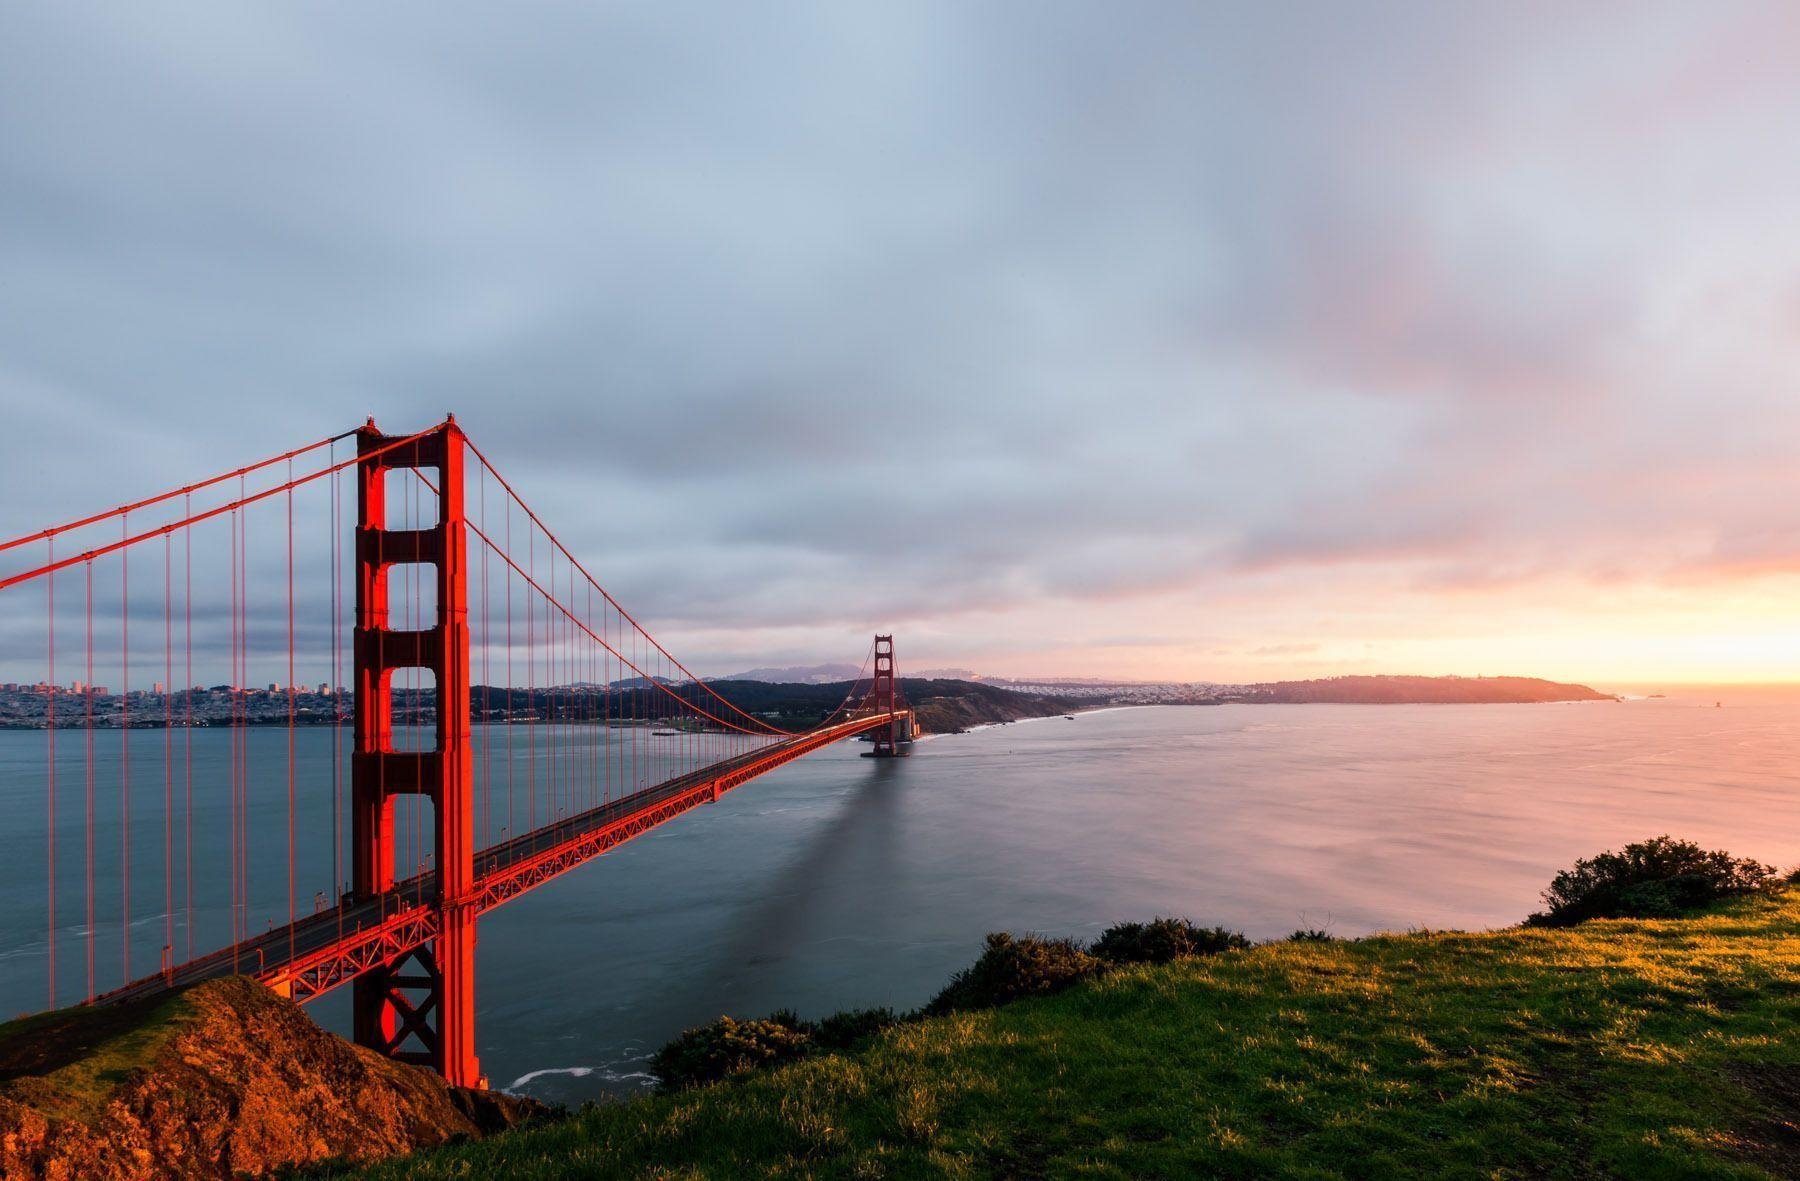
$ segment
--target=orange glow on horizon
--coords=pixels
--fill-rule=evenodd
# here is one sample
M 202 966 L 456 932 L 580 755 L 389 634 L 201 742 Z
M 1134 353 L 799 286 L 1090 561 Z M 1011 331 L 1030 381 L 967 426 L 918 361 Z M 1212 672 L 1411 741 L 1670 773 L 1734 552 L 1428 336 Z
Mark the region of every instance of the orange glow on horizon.
M 893 625 L 905 639 L 901 670 L 949 667 L 1019 678 L 1054 676 L 1235 683 L 1369 673 L 1432 675 L 1522 675 L 1602 686 L 1800 684 L 1800 579 L 1787 571 L 1680 585 L 1654 582 L 1600 586 L 1575 580 L 1449 591 L 1411 585 L 1393 568 L 1336 569 L 1238 579 L 1193 591 L 978 611 Z

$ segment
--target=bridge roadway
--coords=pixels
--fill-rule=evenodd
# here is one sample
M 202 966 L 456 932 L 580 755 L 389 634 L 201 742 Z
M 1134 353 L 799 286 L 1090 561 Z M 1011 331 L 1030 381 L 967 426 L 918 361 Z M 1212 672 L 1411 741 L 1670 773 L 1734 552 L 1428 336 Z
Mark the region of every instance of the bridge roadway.
M 96 1004 L 146 999 L 213 978 L 244 972 L 297 1000 L 310 1000 L 429 941 L 436 933 L 440 911 L 435 870 L 398 882 L 392 890 L 374 898 L 350 901 L 96 997 Z M 805 754 L 888 723 L 896 714 L 868 714 L 827 728 L 783 740 L 646 788 L 478 852 L 475 889 L 459 903 L 485 912 L 666 821 Z

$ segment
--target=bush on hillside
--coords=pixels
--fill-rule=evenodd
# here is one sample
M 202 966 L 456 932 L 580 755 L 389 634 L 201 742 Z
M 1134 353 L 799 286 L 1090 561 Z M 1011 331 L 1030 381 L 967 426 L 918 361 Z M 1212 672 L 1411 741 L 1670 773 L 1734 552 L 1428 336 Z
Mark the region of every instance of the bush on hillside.
M 929 1015 L 996 1006 L 1021 998 L 1053 994 L 1100 973 L 1105 965 L 1072 940 L 1014 936 L 1004 933 L 989 933 L 982 956 L 971 966 L 957 973 L 946 987 L 923 1009 Z
M 1287 937 L 1287 941 L 1294 942 L 1330 942 L 1335 941 L 1335 937 L 1326 930 L 1317 928 L 1302 928 L 1294 931 Z
M 764 1020 L 740 1020 L 724 1016 L 702 1027 L 687 1030 L 662 1047 L 652 1058 L 651 1069 L 665 1089 L 673 1089 L 715 1081 L 744 1071 L 777 1065 L 802 1058 L 811 1047 L 812 1034 L 805 1024 L 784 1011 Z
M 1750 859 L 1735 858 L 1725 851 L 1705 851 L 1693 842 L 1676 840 L 1666 835 L 1577 861 L 1572 868 L 1559 872 L 1542 895 L 1548 910 L 1531 915 L 1526 921 L 1529 926 L 1564 927 L 1592 918 L 1669 918 L 1724 898 L 1776 891 L 1782 885 L 1773 868 Z
M 1243 934 L 1221 927 L 1201 928 L 1183 919 L 1158 917 L 1146 923 L 1130 922 L 1118 924 L 1105 930 L 1090 950 L 1095 957 L 1113 964 L 1167 963 L 1178 958 L 1213 955 L 1229 950 L 1247 948 L 1252 944 Z
M 883 1007 L 836 1012 L 817 1022 L 801 1019 L 793 1010 L 778 1010 L 762 1020 L 741 1020 L 724 1016 L 702 1027 L 686 1030 L 661 1048 L 652 1058 L 652 1071 L 667 1090 L 715 1081 L 744 1071 L 781 1065 L 818 1052 L 845 1051 L 901 1021 L 892 1009 Z
M 846 1050 L 898 1023 L 900 1019 L 891 1008 L 881 1007 L 836 1012 L 822 1019 L 815 1028 L 813 1038 L 819 1048 L 829 1050 Z

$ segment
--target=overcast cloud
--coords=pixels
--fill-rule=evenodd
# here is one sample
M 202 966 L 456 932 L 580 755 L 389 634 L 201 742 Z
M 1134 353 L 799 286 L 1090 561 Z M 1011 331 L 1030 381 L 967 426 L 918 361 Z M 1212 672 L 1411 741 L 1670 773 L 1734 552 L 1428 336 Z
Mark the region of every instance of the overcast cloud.
M 1800 10 L 1789 4 L 1195 4 L 613 5 L 37 3 L 0 12 L 0 528 L 9 537 L 376 417 L 398 433 L 451 411 L 621 599 L 701 671 L 855 657 L 878 626 L 900 632 L 904 660 L 1012 672 L 1236 678 L 1344 671 L 1515 672 L 1591 677 L 1774 675 L 1800 648 L 1783 604 L 1800 571 L 1796 452 L 1800 419 Z

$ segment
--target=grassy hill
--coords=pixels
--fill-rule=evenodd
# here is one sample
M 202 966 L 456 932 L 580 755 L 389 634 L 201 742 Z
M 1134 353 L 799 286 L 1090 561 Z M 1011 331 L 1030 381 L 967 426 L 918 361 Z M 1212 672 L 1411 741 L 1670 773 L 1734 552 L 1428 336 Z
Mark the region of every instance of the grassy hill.
M 821 1057 L 710 1087 L 585 1110 L 569 1121 L 394 1161 L 360 1175 L 373 1178 L 837 1177 L 1760 1178 L 1800 1175 L 1800 897 L 1745 899 L 1690 919 L 1594 921 L 1574 928 L 1390 935 L 1349 942 L 1288 942 L 1163 966 L 1123 969 L 1055 996 L 898 1026 L 858 1054 Z

